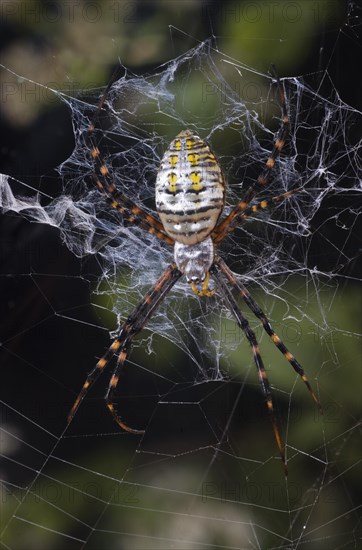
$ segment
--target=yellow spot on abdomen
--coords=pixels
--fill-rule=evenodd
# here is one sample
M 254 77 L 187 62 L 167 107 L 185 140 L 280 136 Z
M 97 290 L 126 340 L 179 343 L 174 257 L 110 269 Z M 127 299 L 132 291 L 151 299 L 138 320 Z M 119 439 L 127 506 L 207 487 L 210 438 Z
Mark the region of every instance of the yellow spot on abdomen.
M 177 191 L 177 174 L 170 172 L 167 177 L 168 178 L 169 186 L 169 192 L 174 193 Z
M 179 158 L 178 155 L 174 154 L 173 154 L 169 156 L 169 162 L 171 167 L 175 167 L 177 165 L 178 159 Z
M 201 174 L 198 172 L 191 172 L 190 177 L 190 179 L 192 183 L 192 189 L 195 191 L 200 191 L 203 189 L 203 185 L 201 183 Z
M 187 155 L 187 159 L 190 163 L 193 166 L 197 166 L 199 162 L 199 155 L 195 153 L 191 153 Z

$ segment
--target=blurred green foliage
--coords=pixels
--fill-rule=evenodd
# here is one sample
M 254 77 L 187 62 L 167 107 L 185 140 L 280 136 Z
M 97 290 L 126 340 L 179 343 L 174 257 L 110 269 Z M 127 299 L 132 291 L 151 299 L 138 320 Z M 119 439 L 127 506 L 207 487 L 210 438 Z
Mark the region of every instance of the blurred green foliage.
M 48 87 L 74 95 L 85 89 L 106 84 L 111 68 L 120 60 L 124 66 L 136 70 L 160 64 L 186 51 L 214 33 L 218 37 L 214 45 L 225 53 L 265 73 L 272 62 L 277 65 L 279 73 L 294 72 L 299 65 L 318 48 L 321 35 L 340 26 L 345 13 L 344 3 L 339 0 L 328 2 L 307 1 L 302 3 L 283 0 L 277 2 L 249 1 L 229 2 L 182 2 L 182 9 L 177 2 L 129 2 L 125 0 L 91 2 L 51 3 L 32 0 L 3 3 L 3 23 L 14 37 L 2 48 L 2 64 L 17 74 L 46 87 L 38 93 L 31 93 L 24 88 L 8 94 L 3 114 L 19 126 L 31 123 L 45 105 L 55 103 Z M 16 76 L 3 73 L 2 80 L 8 86 L 19 82 Z

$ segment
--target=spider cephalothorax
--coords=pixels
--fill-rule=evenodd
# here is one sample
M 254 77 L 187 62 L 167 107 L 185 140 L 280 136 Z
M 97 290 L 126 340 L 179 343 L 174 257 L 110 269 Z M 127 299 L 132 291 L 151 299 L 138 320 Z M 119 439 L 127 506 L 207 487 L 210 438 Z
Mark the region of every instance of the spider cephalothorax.
M 289 121 L 283 86 L 275 74 L 282 113 L 282 124 L 264 169 L 255 183 L 247 191 L 244 197 L 224 219 L 220 220 L 225 198 L 225 183 L 220 165 L 207 143 L 190 130 L 182 130 L 171 143 L 164 155 L 157 175 L 155 187 L 156 205 L 159 219 L 136 204 L 117 189 L 101 157 L 99 148 L 94 138 L 95 123 L 90 124 L 88 132 L 90 151 L 94 164 L 93 180 L 111 206 L 119 212 L 125 220 L 133 223 L 174 247 L 174 262 L 170 264 L 141 302 L 120 328 L 118 336 L 104 355 L 89 374 L 68 416 L 69 423 L 89 388 L 114 355 L 118 356 L 117 364 L 112 374 L 105 398 L 107 406 L 118 425 L 128 432 L 139 434 L 144 430 L 136 430 L 127 426 L 118 414 L 113 403 L 114 392 L 118 383 L 120 371 L 125 361 L 133 339 L 143 328 L 163 299 L 183 274 L 190 284 L 193 291 L 201 296 L 211 296 L 218 292 L 235 318 L 250 344 L 262 391 L 267 405 L 280 455 L 287 473 L 284 451 L 274 413 L 271 389 L 255 335 L 233 296 L 232 289 L 236 291 L 260 322 L 268 335 L 306 385 L 316 403 L 320 407 L 319 401 L 312 389 L 301 366 L 274 331 L 268 319 L 253 299 L 247 289 L 236 277 L 221 258 L 215 254 L 215 248 L 235 227 L 252 214 L 285 200 L 300 189 L 295 189 L 261 202 L 253 203 L 254 198 L 260 190 L 267 188 L 277 158 L 284 145 L 288 130 Z M 97 111 L 97 116 L 103 107 L 112 84 L 113 79 L 105 90 Z M 215 289 L 209 290 L 208 285 L 210 276 L 214 279 Z M 196 286 L 202 282 L 202 289 Z

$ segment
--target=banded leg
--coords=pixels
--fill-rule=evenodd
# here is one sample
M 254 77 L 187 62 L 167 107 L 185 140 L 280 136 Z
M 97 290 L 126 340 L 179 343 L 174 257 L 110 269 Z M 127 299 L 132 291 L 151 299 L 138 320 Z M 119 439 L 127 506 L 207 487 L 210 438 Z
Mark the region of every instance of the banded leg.
M 219 242 L 225 238 L 229 232 L 233 230 L 241 218 L 243 213 L 257 193 L 266 188 L 270 181 L 272 172 L 278 157 L 284 146 L 289 130 L 289 118 L 287 110 L 284 89 L 273 67 L 273 75 L 277 82 L 279 99 L 282 112 L 282 124 L 275 140 L 273 149 L 267 161 L 264 169 L 259 176 L 254 184 L 248 190 L 243 200 L 239 202 L 235 208 L 230 213 L 227 217 L 218 224 L 214 231 L 214 241 Z
M 283 464 L 285 475 L 288 475 L 287 463 L 286 465 L 285 455 L 280 436 L 278 425 L 275 417 L 273 401 L 269 381 L 260 353 L 258 343 L 256 337 L 247 320 L 238 307 L 236 302 L 233 297 L 231 292 L 224 280 L 219 266 L 216 260 L 209 272 L 214 276 L 218 284 L 218 290 L 220 290 L 225 301 L 235 318 L 238 325 L 243 331 L 252 349 L 254 360 L 257 370 L 260 384 L 263 395 L 265 399 L 274 435 Z
M 111 206 L 113 208 L 120 212 L 124 219 L 139 226 L 144 230 L 156 236 L 169 244 L 174 244 L 173 239 L 167 235 L 160 221 L 152 215 L 143 210 L 132 201 L 120 193 L 117 189 L 107 166 L 103 161 L 99 147 L 94 136 L 97 123 L 109 92 L 114 83 L 119 75 L 119 71 L 115 71 L 101 98 L 95 115 L 88 128 L 87 137 L 88 145 L 94 166 L 94 170 L 92 177 L 95 185 L 104 195 Z
M 307 377 L 302 367 L 275 332 L 265 314 L 257 304 L 250 294 L 246 287 L 239 282 L 226 264 L 221 258 L 217 258 L 216 263 L 222 273 L 226 276 L 228 280 L 238 291 L 247 305 L 257 318 L 259 318 L 266 333 L 270 336 L 271 340 L 291 365 L 296 373 L 299 375 L 307 387 L 314 401 L 322 414 L 322 410 L 320 402 L 313 390 Z
M 118 336 L 113 342 L 105 354 L 99 361 L 87 377 L 80 392 L 73 405 L 68 416 L 68 423 L 71 422 L 80 404 L 90 388 L 110 361 L 114 354 L 119 353 L 118 357 L 117 364 L 111 377 L 108 389 L 105 397 L 107 406 L 116 421 L 123 429 L 132 433 L 143 433 L 142 431 L 131 429 L 119 417 L 112 402 L 113 395 L 118 383 L 120 370 L 126 360 L 127 354 L 133 339 L 142 329 L 172 287 L 182 275 L 182 274 L 173 262 L 164 272 L 150 291 L 146 293 L 143 299 L 133 312 L 127 319 L 121 328 Z
M 238 220 L 242 220 L 246 219 L 252 215 L 273 205 L 281 202 L 293 195 L 302 190 L 303 188 L 299 187 L 274 197 L 268 200 L 263 200 L 251 206 L 246 207 L 239 215 Z M 226 228 L 226 233 L 218 233 L 217 227 L 212 234 L 212 238 L 214 243 L 215 244 L 219 243 L 227 234 L 235 229 L 235 226 L 232 224 Z

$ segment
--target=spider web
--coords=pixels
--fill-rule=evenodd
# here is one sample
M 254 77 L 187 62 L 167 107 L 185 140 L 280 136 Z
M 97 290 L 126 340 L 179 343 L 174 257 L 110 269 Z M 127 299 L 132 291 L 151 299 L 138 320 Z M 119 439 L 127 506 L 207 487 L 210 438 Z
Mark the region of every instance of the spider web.
M 15 304 L 22 309 L 41 303 L 41 317 L 34 316 L 26 327 L 3 341 L 10 372 L 7 394 L 4 398 L 4 427 L 3 544 L 8 548 L 38 547 L 205 548 L 357 548 L 361 532 L 358 510 L 358 427 L 359 381 L 358 314 L 353 267 L 358 257 L 355 235 L 359 212 L 357 200 L 361 182 L 360 113 L 341 101 L 326 71 L 300 77 L 283 78 L 291 123 L 290 134 L 267 189 L 257 199 L 264 200 L 300 186 L 301 190 L 286 201 L 247 219 L 222 245 L 219 252 L 269 317 L 276 331 L 304 367 L 323 404 L 324 416 L 318 414 L 306 389 L 250 313 L 243 309 L 256 333 L 271 382 L 289 465 L 289 478 L 284 480 L 249 347 L 218 295 L 210 299 L 195 297 L 185 282 L 178 283 L 142 333 L 136 338 L 116 397 L 119 411 L 131 426 L 147 429 L 143 438 L 120 432 L 108 415 L 102 400 L 108 375 L 103 376 L 83 402 L 70 428 L 66 426 L 66 415 L 86 375 L 121 324 L 172 259 L 171 248 L 112 213 L 90 179 L 92 168 L 85 136 L 103 90 L 94 89 L 85 97 L 71 97 L 52 90 L 66 105 L 73 124 L 75 147 L 69 158 L 58 167 L 59 188 L 42 179 L 38 186 L 4 175 L 1 179 L 2 209 L 13 218 L 16 212 L 37 230 L 28 238 L 24 232 L 16 250 L 20 256 L 29 247 L 28 270 L 3 273 L 4 281 L 25 279 L 31 289 L 28 303 Z M 171 139 L 183 128 L 191 128 L 207 141 L 217 155 L 228 183 L 224 215 L 229 212 L 259 175 L 272 148 L 281 117 L 273 78 L 221 53 L 207 40 L 148 75 L 136 75 L 127 70 L 111 89 L 97 135 L 103 156 L 121 193 L 154 212 L 154 183 L 160 160 Z M 28 399 L 37 384 L 42 390 L 38 403 Z M 51 345 L 32 349 L 34 340 Z M 60 237 L 65 247 L 54 253 Z M 26 361 L 23 349 L 32 350 Z

